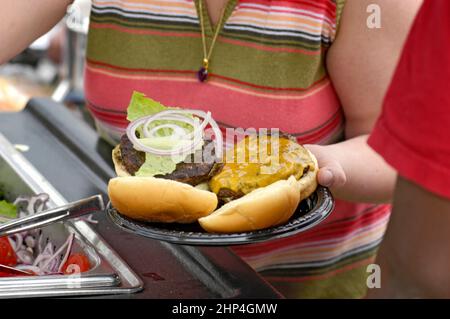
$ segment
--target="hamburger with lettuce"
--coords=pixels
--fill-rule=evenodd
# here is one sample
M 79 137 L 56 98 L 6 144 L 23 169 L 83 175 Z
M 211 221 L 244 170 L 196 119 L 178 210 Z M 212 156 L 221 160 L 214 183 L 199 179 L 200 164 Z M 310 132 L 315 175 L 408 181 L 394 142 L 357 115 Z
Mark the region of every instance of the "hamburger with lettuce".
M 132 219 L 149 222 L 180 223 L 199 223 L 207 232 L 230 233 L 264 229 L 287 222 L 294 213 L 300 201 L 310 196 L 317 187 L 318 164 L 314 156 L 289 135 L 273 131 L 246 135 L 227 149 L 223 149 L 223 139 L 221 131 L 209 112 L 166 107 L 138 92 L 134 92 L 127 111 L 127 118 L 130 122 L 126 132 L 112 152 L 112 156 L 117 176 L 109 181 L 108 192 L 112 205 L 122 214 Z

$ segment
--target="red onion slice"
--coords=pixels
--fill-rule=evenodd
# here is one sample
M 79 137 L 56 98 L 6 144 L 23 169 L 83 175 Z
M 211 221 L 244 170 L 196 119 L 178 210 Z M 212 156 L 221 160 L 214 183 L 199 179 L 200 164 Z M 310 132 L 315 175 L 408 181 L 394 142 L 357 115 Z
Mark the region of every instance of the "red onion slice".
M 71 252 L 74 240 L 74 234 L 71 234 L 72 236 L 68 244 L 68 246 L 64 256 L 60 263 L 58 268 L 58 272 L 62 272 L 62 269 L 68 258 Z
M 15 268 L 20 270 L 31 271 L 37 275 L 62 274 L 62 269 L 70 254 L 74 243 L 75 234 L 71 233 L 66 240 L 56 252 L 53 243 L 47 239 L 47 242 L 43 248 L 44 236 L 42 230 L 26 231 L 7 237 L 12 247 L 16 253 L 19 264 Z M 28 216 L 43 210 L 50 197 L 46 194 L 39 194 L 35 196 L 21 196 L 16 199 L 15 204 L 20 205 L 20 211 L 19 216 L 22 217 Z M 33 252 L 34 248 L 36 251 L 36 256 L 34 259 Z M 64 257 L 62 253 L 65 249 Z
M 67 247 L 71 248 L 72 247 L 72 243 L 74 238 L 74 234 L 72 233 L 71 233 L 64 244 L 48 259 L 46 261 L 41 268 L 43 270 L 45 270 L 49 265 L 52 260 L 61 254 L 63 250 Z

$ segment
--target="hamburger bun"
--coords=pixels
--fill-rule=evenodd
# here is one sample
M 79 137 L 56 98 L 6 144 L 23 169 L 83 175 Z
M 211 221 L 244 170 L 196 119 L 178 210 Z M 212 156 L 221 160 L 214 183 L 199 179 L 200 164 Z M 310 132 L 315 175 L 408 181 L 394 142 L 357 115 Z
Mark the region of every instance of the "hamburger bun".
M 112 154 L 112 158 L 116 174 L 119 177 L 131 176 L 126 169 L 123 164 L 121 160 L 120 145 L 118 145 L 113 149 Z
M 108 192 L 112 205 L 122 214 L 130 218 L 137 220 L 150 222 L 181 223 L 192 223 L 196 221 L 200 218 L 208 215 L 216 209 L 218 202 L 216 194 L 208 191 L 198 189 L 188 184 L 166 179 L 149 177 L 124 176 L 126 177 L 117 177 L 110 180 L 108 186 Z
M 258 230 L 267 228 L 287 222 L 291 217 L 295 211 L 300 201 L 300 189 L 301 185 L 293 175 L 287 180 L 280 180 L 265 187 L 259 188 L 238 199 L 231 201 L 209 215 L 198 220 L 203 229 L 209 232 L 224 233 L 244 232 Z
M 305 149 L 314 163 L 314 168 L 310 170 L 298 180 L 300 192 L 300 201 L 301 201 L 307 198 L 312 195 L 317 188 L 318 187 L 317 176 L 319 170 L 319 166 L 316 158 L 309 150 L 305 148 Z

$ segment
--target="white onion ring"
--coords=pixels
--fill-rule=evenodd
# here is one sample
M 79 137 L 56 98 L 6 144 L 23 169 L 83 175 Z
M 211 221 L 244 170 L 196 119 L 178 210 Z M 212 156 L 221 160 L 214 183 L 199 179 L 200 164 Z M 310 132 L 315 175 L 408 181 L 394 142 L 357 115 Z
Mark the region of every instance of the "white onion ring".
M 166 110 L 149 116 L 143 117 L 132 122 L 127 126 L 126 134 L 136 150 L 161 156 L 186 155 L 194 153 L 198 146 L 203 140 L 204 130 L 209 123 L 215 134 L 215 154 L 218 159 L 222 160 L 222 146 L 223 140 L 221 131 L 214 119 L 212 119 L 210 112 L 205 113 L 204 111 L 187 109 L 181 109 L 179 110 Z M 156 137 L 156 133 L 161 129 L 168 128 L 172 128 L 172 134 L 167 137 L 179 138 L 183 138 L 191 142 L 187 145 L 182 145 L 168 150 L 149 146 L 142 143 L 136 135 L 136 130 L 141 127 L 145 138 L 149 138 Z M 169 123 L 161 124 L 149 129 L 149 126 L 155 121 L 178 121 L 190 125 L 194 130 L 190 133 L 186 133 L 185 129 L 177 124 Z M 200 124 L 198 118 L 204 118 Z M 196 118 L 190 118 L 189 115 L 196 116 Z
M 141 118 L 131 124 L 127 130 L 127 135 L 132 142 L 135 149 L 157 155 L 164 156 L 176 155 L 188 152 L 193 152 L 201 141 L 201 136 L 202 132 L 199 132 L 196 121 L 178 113 L 185 114 L 192 114 L 184 110 L 177 111 L 171 110 L 163 111 L 151 116 Z M 143 123 L 143 132 L 145 137 L 154 137 L 148 131 L 148 127 L 154 120 L 167 120 L 183 122 L 193 127 L 194 139 L 191 144 L 187 146 L 187 147 L 169 150 L 163 150 L 145 145 L 139 141 L 135 133 L 138 127 Z M 204 112 L 198 111 L 198 116 L 204 116 Z M 156 126 L 156 130 L 152 129 L 153 132 L 158 131 L 161 126 Z M 187 139 L 191 135 L 186 135 Z

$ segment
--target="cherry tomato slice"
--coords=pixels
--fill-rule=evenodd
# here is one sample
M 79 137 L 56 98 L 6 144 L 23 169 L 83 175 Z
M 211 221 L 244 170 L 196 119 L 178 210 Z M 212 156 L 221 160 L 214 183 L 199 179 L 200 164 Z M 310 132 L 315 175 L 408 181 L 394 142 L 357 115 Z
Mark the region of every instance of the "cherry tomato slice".
M 0 264 L 2 264 L 8 266 L 12 266 L 12 267 L 17 265 L 17 258 L 15 253 L 7 237 L 0 237 Z
M 75 253 L 70 255 L 63 268 L 63 269 L 64 274 L 70 274 L 86 272 L 87 271 L 91 268 L 89 260 L 87 256 L 81 253 Z

